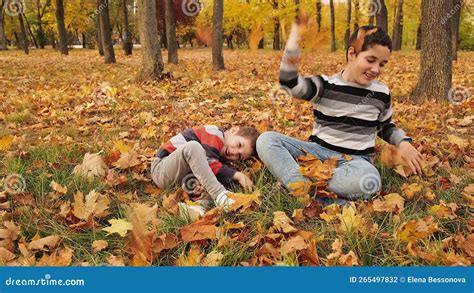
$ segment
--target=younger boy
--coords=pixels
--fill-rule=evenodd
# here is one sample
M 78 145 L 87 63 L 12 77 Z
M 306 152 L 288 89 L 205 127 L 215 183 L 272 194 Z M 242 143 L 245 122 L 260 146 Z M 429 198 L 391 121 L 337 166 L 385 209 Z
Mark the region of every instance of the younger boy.
M 228 190 L 224 187 L 234 180 L 247 190 L 252 190 L 253 186 L 252 180 L 242 173 L 237 171 L 222 163 L 228 161 L 244 160 L 256 154 L 256 141 L 259 134 L 254 128 L 234 126 L 228 130 L 224 130 L 216 126 L 208 125 L 199 127 L 189 128 L 171 138 L 170 140 L 161 146 L 156 157 L 151 164 L 151 177 L 158 187 L 165 188 L 189 178 L 188 174 L 192 173 L 197 179 L 203 188 L 215 202 L 217 206 L 225 208 L 232 204 L 233 200 L 227 197 Z M 204 214 L 204 201 L 197 201 L 198 205 L 187 205 L 183 203 L 179 204 L 181 213 L 188 214 L 192 220 Z

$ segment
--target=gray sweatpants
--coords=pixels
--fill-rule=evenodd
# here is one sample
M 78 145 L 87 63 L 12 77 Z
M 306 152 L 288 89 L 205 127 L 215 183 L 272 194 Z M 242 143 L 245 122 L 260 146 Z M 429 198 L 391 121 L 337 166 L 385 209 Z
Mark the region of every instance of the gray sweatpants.
M 177 148 L 176 150 L 166 157 L 162 159 L 156 158 L 152 161 L 151 168 L 151 175 L 152 179 L 159 188 L 166 188 L 176 183 L 187 183 L 181 181 L 188 179 L 186 175 L 192 172 L 199 182 L 209 194 L 214 201 L 218 195 L 226 190 L 224 186 L 219 182 L 213 173 L 208 163 L 205 151 L 201 144 L 196 141 L 190 141 L 185 144 Z

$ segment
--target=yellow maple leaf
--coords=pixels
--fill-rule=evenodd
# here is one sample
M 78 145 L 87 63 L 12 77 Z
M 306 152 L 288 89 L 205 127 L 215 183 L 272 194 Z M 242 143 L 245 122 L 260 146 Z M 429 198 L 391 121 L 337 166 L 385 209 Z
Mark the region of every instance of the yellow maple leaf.
M 399 227 L 395 233 L 395 238 L 407 242 L 412 241 L 416 241 L 420 239 L 424 239 L 434 232 L 438 230 L 437 224 L 433 222 L 433 217 L 430 216 L 423 219 L 417 221 L 413 220 L 406 222 Z
M 124 219 L 111 219 L 107 221 L 111 224 L 111 226 L 101 229 L 109 233 L 110 234 L 115 233 L 119 234 L 121 237 L 125 237 L 128 231 L 133 229 L 133 227 L 132 223 L 127 221 Z
M 257 191 L 251 194 L 237 193 L 230 193 L 229 192 L 228 197 L 236 201 L 234 203 L 230 205 L 229 210 L 230 211 L 235 211 L 241 209 L 242 212 L 247 212 L 251 210 L 255 205 L 259 206 L 261 203 L 260 196 L 260 192 Z
M 114 148 L 118 150 L 121 153 L 125 153 L 129 152 L 132 148 L 131 146 L 122 141 L 116 141 L 114 144 Z
M 1 138 L 0 141 L 0 151 L 4 151 L 9 149 L 11 147 L 14 137 L 14 136 L 9 135 L 11 136 L 6 136 Z
M 155 127 L 147 127 L 149 128 L 142 129 L 141 134 L 141 138 L 148 139 L 146 138 L 151 138 L 155 137 L 157 132 Z
M 350 207 L 343 207 L 342 214 L 338 215 L 341 222 L 340 225 L 341 230 L 346 232 L 356 230 L 360 227 L 363 221 L 361 216 L 356 214 L 356 210 L 353 205 L 348 206 Z
M 404 183 L 401 188 L 402 192 L 402 193 L 406 199 L 410 200 L 411 199 L 416 195 L 422 192 L 423 186 L 417 183 L 414 183 L 410 184 Z
M 437 205 L 431 206 L 428 211 L 430 215 L 431 214 L 439 218 L 444 218 L 453 219 L 457 217 L 455 213 L 458 207 L 456 203 L 452 203 L 446 204 L 446 203 L 442 201 L 441 200 L 439 205 Z
M 276 230 L 281 231 L 284 233 L 296 232 L 297 230 L 296 228 L 292 226 L 293 222 L 291 220 L 284 212 L 280 211 L 273 212 L 274 216 L 273 224 L 276 229 Z

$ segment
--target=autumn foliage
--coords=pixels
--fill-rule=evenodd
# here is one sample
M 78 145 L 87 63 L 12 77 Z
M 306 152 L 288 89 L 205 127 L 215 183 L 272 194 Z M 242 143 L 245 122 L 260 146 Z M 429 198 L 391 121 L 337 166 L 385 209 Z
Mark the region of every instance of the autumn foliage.
M 394 148 L 378 140 L 376 165 L 382 176 L 382 192 L 371 201 L 360 201 L 344 207 L 332 205 L 322 208 L 307 194 L 312 185 L 318 187 L 318 196 L 338 197 L 327 190 L 335 160 L 322 161 L 308 154 L 299 159 L 300 169 L 313 183 L 295 183 L 295 192 L 290 194 L 277 182 L 256 158 L 235 166 L 254 179 L 256 191 L 248 195 L 236 186 L 230 196 L 236 201 L 227 211 L 212 209 L 200 219 L 191 222 L 179 216 L 177 202 L 194 202 L 180 187 L 158 190 L 149 177 L 150 161 L 161 144 L 186 127 L 210 123 L 226 127 L 237 124 L 255 126 L 261 131 L 272 130 L 305 140 L 312 129 L 312 111 L 310 104 L 293 101 L 278 90 L 278 69 L 281 52 L 226 51 L 226 72 L 213 73 L 209 60 L 210 51 L 206 49 L 190 50 L 180 50 L 180 66 L 167 66 L 169 77 L 158 83 L 137 84 L 132 81 L 140 66 L 140 50 L 130 58 L 119 54 L 117 65 L 104 65 L 95 52 L 87 50 L 72 50 L 70 56 L 64 57 L 52 51 L 32 51 L 28 58 L 13 50 L 1 54 L 0 154 L 1 162 L 0 209 L 2 217 L 0 232 L 0 262 L 9 266 L 62 265 L 146 266 L 151 265 L 210 266 L 222 265 L 243 266 L 297 265 L 305 266 L 412 265 L 472 265 L 474 258 L 474 222 L 471 217 L 474 204 L 472 129 L 472 100 L 467 99 L 458 105 L 433 103 L 413 104 L 405 98 L 416 83 L 418 54 L 414 52 L 394 53 L 382 79 L 392 89 L 396 123 L 415 139 L 414 144 L 424 157 L 423 175 L 414 176 Z M 318 51 L 302 54 L 302 72 L 332 74 L 343 68 L 344 53 L 326 53 Z M 459 60 L 454 65 L 454 84 L 472 84 L 472 53 L 460 52 Z M 256 27 L 255 42 L 260 38 Z

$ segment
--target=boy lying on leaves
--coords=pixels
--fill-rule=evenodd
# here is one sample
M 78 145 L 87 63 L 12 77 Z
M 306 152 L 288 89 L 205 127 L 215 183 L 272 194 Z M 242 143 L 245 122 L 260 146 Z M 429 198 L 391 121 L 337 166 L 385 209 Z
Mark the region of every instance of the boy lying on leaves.
M 244 174 L 233 169 L 221 162 L 229 161 L 244 160 L 256 154 L 256 140 L 260 134 L 252 127 L 233 127 L 227 130 L 211 125 L 206 125 L 187 129 L 173 137 L 160 147 L 156 156 L 151 165 L 151 177 L 159 188 L 166 188 L 178 182 L 182 182 L 184 186 L 192 185 L 188 181 L 197 179 L 199 184 L 210 196 L 217 206 L 226 208 L 232 204 L 233 200 L 227 197 L 228 190 L 223 186 L 230 184 L 233 180 L 238 181 L 243 188 L 249 190 L 253 190 L 253 181 Z M 188 215 L 193 220 L 204 214 L 209 201 L 206 198 L 196 201 L 196 205 L 190 205 L 183 203 L 178 203 L 181 215 Z

